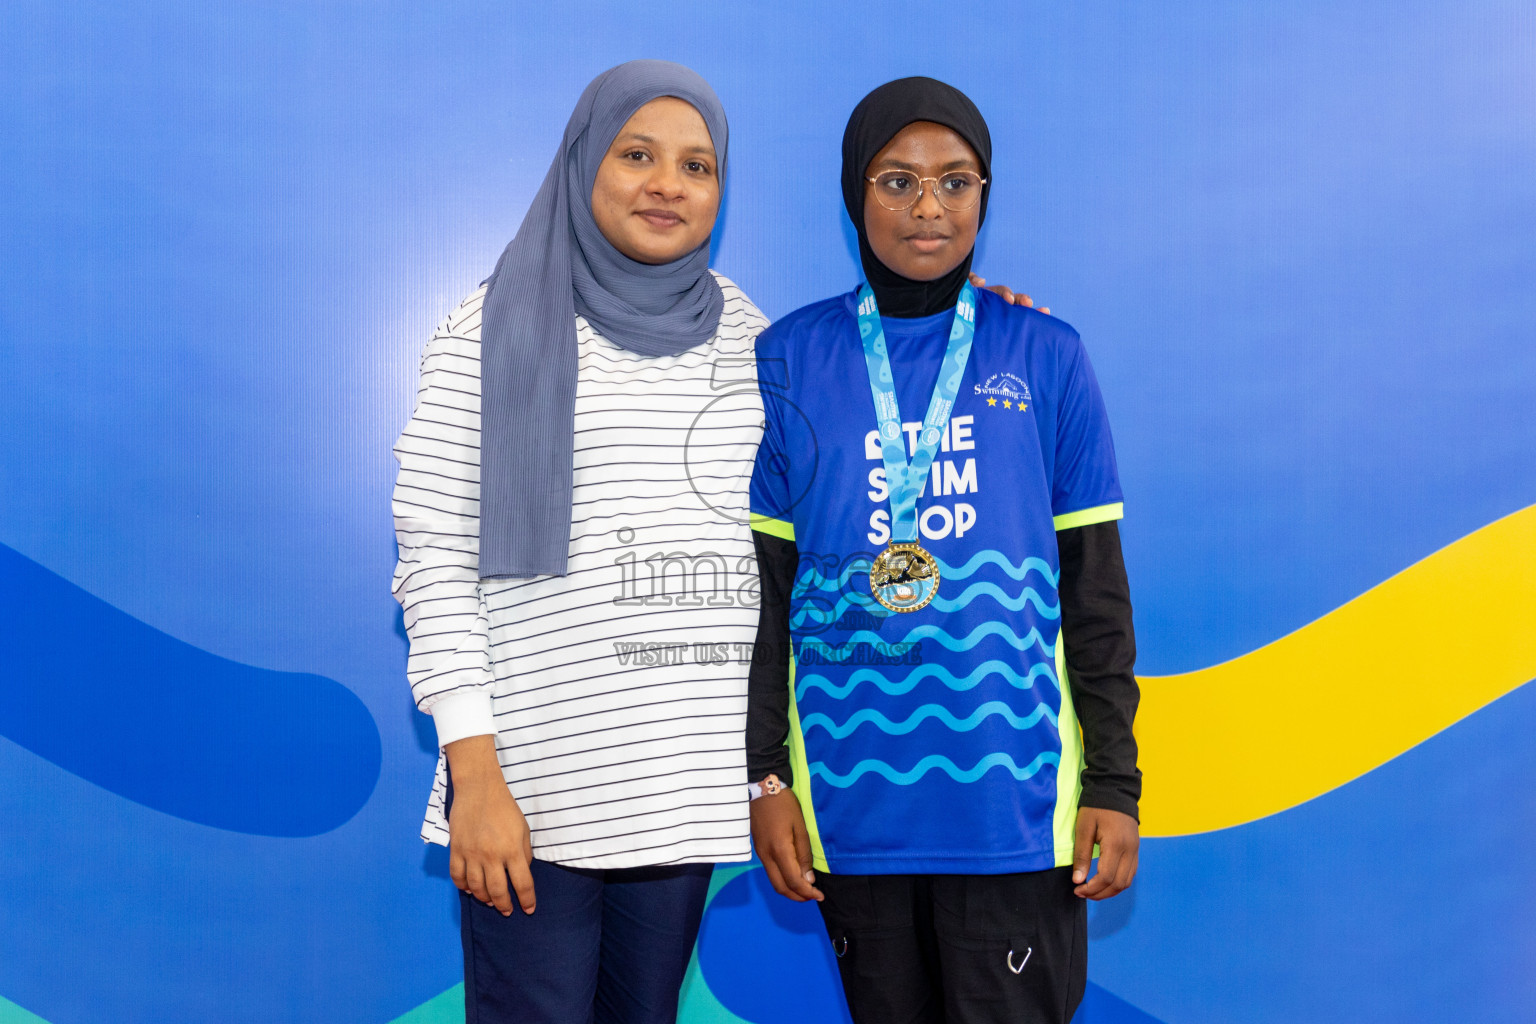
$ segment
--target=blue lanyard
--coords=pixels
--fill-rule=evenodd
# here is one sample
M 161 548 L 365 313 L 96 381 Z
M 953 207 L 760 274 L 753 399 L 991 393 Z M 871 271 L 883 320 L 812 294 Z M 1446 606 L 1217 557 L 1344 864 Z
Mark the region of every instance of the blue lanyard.
M 891 542 L 906 543 L 917 540 L 916 498 L 940 444 L 969 356 L 975 332 L 975 290 L 968 281 L 961 290 L 950 332 L 948 344 L 910 464 L 908 460 L 900 413 L 883 328 L 874 294 L 867 284 L 859 287 L 857 317 L 877 419 L 891 512 Z

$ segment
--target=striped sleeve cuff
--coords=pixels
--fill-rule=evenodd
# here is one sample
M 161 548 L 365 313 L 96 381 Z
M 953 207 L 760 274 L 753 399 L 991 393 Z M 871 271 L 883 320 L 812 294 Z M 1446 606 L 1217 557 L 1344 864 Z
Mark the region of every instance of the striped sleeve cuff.
M 1053 520 L 1054 530 L 1059 531 L 1123 519 L 1123 502 L 1115 502 L 1054 516 Z
M 750 525 L 752 530 L 785 540 L 795 541 L 794 523 L 784 520 L 778 519 L 755 513 L 750 514 Z
M 439 747 L 445 746 L 456 740 L 478 735 L 495 735 L 497 730 L 493 715 L 490 690 L 478 687 L 445 696 L 431 705 L 430 710 L 436 728 Z

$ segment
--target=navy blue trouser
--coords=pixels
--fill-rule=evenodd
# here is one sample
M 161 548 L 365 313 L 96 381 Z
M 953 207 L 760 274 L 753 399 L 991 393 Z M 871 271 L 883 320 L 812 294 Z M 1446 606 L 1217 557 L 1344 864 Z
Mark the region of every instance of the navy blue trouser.
M 531 868 L 538 906 L 531 916 L 515 908 L 510 918 L 468 895 L 461 895 L 461 929 L 464 957 L 466 1024 L 675 1024 L 679 993 L 702 917 L 712 864 L 608 870 L 574 869 L 534 860 Z

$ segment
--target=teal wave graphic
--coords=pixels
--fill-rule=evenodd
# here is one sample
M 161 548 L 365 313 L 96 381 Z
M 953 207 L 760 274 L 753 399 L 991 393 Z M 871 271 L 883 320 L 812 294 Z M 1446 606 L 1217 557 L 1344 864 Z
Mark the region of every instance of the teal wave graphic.
M 1036 678 L 1042 675 L 1059 690 L 1059 684 L 1052 666 L 1043 662 L 1033 665 L 1027 674 L 1021 677 L 1014 666 L 1000 660 L 990 659 L 977 666 L 965 677 L 957 677 L 942 665 L 926 664 L 918 667 L 901 680 L 892 682 L 876 669 L 864 668 L 855 670 L 845 684 L 839 685 L 822 675 L 814 674 L 801 677 L 796 693 L 796 700 L 803 700 L 811 689 L 819 689 L 836 699 L 844 698 L 863 682 L 871 682 L 888 695 L 902 695 L 911 691 L 925 678 L 936 678 L 952 690 L 963 691 L 972 689 L 988 676 L 995 674 L 1002 677 L 1011 685 L 1020 689 L 1032 689 Z
M 1040 594 L 1028 586 L 1017 597 L 1011 597 L 995 584 L 990 582 L 980 582 L 966 588 L 958 597 L 948 598 L 937 594 L 929 604 L 943 612 L 954 612 L 963 609 L 978 596 L 993 596 L 999 604 L 1011 611 L 1020 611 L 1027 604 L 1032 605 L 1039 614 L 1048 619 L 1055 620 L 1060 618 L 1060 604 L 1048 605 Z
M 1048 563 L 1038 557 L 1027 557 L 1016 566 L 1009 561 L 1004 554 L 996 550 L 990 549 L 975 553 L 962 567 L 952 567 L 941 558 L 936 557 L 940 567 L 941 577 L 946 580 L 962 580 L 972 576 L 983 564 L 995 564 L 1014 580 L 1021 582 L 1030 571 L 1036 571 L 1044 575 L 1054 589 L 1059 583 L 1059 574 L 1052 571 Z
M 973 584 L 956 597 L 935 596 L 930 603 L 932 607 L 947 613 L 956 612 L 966 607 L 979 596 L 992 596 L 1001 605 L 1011 611 L 1021 611 L 1026 604 L 1033 606 L 1040 615 L 1053 621 L 1060 618 L 1060 604 L 1049 604 L 1033 587 L 1026 587 L 1018 596 L 1009 596 L 992 581 Z M 808 617 L 814 612 L 818 617 L 817 626 L 821 627 L 838 621 L 848 608 L 856 606 L 863 610 L 880 607 L 871 595 L 851 591 L 843 594 L 824 619 L 820 617 L 823 609 L 811 604 L 804 604 L 791 619 L 791 628 L 800 629 Z M 877 614 L 888 614 L 881 607 Z
M 1046 642 L 1038 629 L 1032 628 L 1026 637 L 1020 637 L 1006 624 L 994 621 L 979 625 L 963 638 L 956 638 L 937 625 L 925 623 L 914 628 L 898 641 L 885 640 L 873 631 L 862 630 L 852 633 L 849 640 L 843 644 L 837 645 L 807 639 L 801 643 L 802 650 L 814 651 L 816 655 L 830 661 L 839 662 L 849 657 L 856 646 L 867 644 L 904 644 L 931 638 L 953 652 L 970 650 L 986 636 L 996 635 L 1019 651 L 1038 645 L 1047 657 L 1055 657 L 1055 646 Z
M 1048 580 L 1054 589 L 1059 583 L 1059 575 L 1042 559 L 1030 555 L 1016 566 L 1000 551 L 989 549 L 974 554 L 961 567 L 955 568 L 936 556 L 942 579 L 957 581 L 967 579 L 985 564 L 996 565 L 1015 581 L 1021 581 L 1032 571 L 1038 572 Z M 836 579 L 828 579 L 813 565 L 797 579 L 794 588 L 794 596 L 798 598 L 813 589 L 829 592 L 845 591 L 852 576 L 862 573 L 867 575 L 870 561 L 862 558 L 851 562 L 840 571 Z
M 802 719 L 802 730 L 807 733 L 816 728 L 824 729 L 837 739 L 844 739 L 862 725 L 871 724 L 889 735 L 905 735 L 911 733 L 925 720 L 938 719 L 954 732 L 968 732 L 973 730 L 989 717 L 1003 717 L 1014 729 L 1023 730 L 1036 726 L 1043 718 L 1056 727 L 1057 718 L 1050 708 L 1042 704 L 1028 715 L 1020 716 L 1008 705 L 1000 701 L 988 701 L 964 718 L 958 718 L 948 709 L 938 704 L 924 704 L 903 722 L 894 722 L 878 711 L 871 709 L 861 709 L 840 725 L 823 713 L 814 713 Z
M 851 606 L 868 611 L 873 615 L 883 617 L 896 614 L 881 606 L 868 591 L 855 590 L 845 591 L 831 609 L 825 612 L 826 617 L 814 623 L 818 628 L 837 622 Z M 797 629 L 804 625 L 806 618 L 813 613 L 819 616 L 823 613 L 823 608 L 815 604 L 807 603 L 802 605 L 791 620 L 791 629 Z
M 946 756 L 935 754 L 924 757 L 909 771 L 901 772 L 881 760 L 869 759 L 858 762 L 847 775 L 839 775 L 820 761 L 809 764 L 810 774 L 837 788 L 846 788 L 868 773 L 877 774 L 895 785 L 911 785 L 932 770 L 942 770 L 958 783 L 975 783 L 993 768 L 1003 767 L 1019 781 L 1027 780 L 1037 774 L 1046 764 L 1059 765 L 1059 754 L 1055 752 L 1042 752 L 1027 767 L 1019 768 L 1010 755 L 1003 751 L 985 755 L 972 769 L 961 769 Z
M 813 589 L 825 592 L 838 592 L 846 590 L 850 579 L 857 574 L 868 574 L 871 563 L 869 559 L 861 558 L 851 562 L 845 566 L 835 579 L 827 579 L 816 567 L 812 566 L 796 580 L 792 595 L 798 598 Z

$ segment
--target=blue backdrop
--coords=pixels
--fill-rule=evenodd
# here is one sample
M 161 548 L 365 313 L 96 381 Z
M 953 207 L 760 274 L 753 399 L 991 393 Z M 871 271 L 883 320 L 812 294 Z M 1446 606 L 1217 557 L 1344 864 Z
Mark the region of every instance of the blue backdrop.
M 1144 673 L 1186 672 L 1236 657 L 1301 627 L 1470 531 L 1536 502 L 1536 14 L 1519 0 L 1145 5 L 1132 3 L 435 4 L 8 1 L 0 14 L 0 603 L 8 629 L 0 681 L 0 1021 L 450 1021 L 460 969 L 454 895 L 443 854 L 416 839 L 435 752 L 431 724 L 411 707 L 398 609 L 390 597 L 392 442 L 409 413 L 418 353 L 430 327 L 486 274 L 538 186 L 579 89 L 599 70 L 638 55 L 682 60 L 714 83 L 732 119 L 732 162 L 714 260 L 772 316 L 853 285 L 858 270 L 837 187 L 838 142 L 847 111 L 874 84 L 915 72 L 951 80 L 973 96 L 993 126 L 995 187 L 976 267 L 1045 301 L 1084 335 L 1113 417 L 1128 505 L 1124 528 Z M 1091 994 L 1079 1019 L 1098 1022 L 1521 1021 L 1536 1019 L 1536 687 L 1524 686 L 1361 778 L 1282 814 L 1216 832 L 1146 840 L 1136 888 L 1092 911 Z M 780 902 L 751 870 L 718 874 L 683 1018 L 694 1021 L 842 1020 L 833 968 L 814 912 Z M 1449 609 L 1423 654 L 1454 669 L 1462 644 L 1488 643 Z

